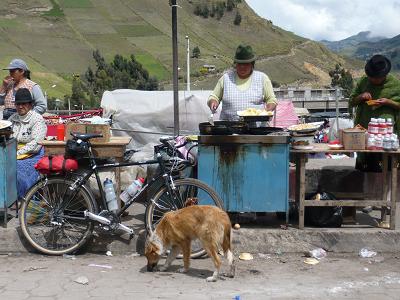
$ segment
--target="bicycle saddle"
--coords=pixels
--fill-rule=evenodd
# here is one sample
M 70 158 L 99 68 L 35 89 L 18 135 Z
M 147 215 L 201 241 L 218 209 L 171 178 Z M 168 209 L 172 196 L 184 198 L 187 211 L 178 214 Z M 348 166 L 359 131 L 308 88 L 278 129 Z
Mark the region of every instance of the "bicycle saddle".
M 83 141 L 88 141 L 90 139 L 94 138 L 103 137 L 103 135 L 101 134 L 91 133 L 83 134 L 79 133 L 75 133 L 71 132 L 71 134 L 74 138 L 79 139 L 81 139 Z

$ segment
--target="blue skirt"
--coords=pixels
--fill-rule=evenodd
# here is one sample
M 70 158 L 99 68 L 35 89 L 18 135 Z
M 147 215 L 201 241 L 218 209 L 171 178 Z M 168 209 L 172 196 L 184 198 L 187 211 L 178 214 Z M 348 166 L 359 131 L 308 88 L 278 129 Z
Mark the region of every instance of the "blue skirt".
M 40 151 L 35 155 L 29 158 L 21 160 L 17 160 L 17 191 L 18 199 L 23 198 L 28 190 L 36 183 L 39 178 L 39 174 L 34 167 L 34 166 L 44 154 L 44 148 L 42 147 Z

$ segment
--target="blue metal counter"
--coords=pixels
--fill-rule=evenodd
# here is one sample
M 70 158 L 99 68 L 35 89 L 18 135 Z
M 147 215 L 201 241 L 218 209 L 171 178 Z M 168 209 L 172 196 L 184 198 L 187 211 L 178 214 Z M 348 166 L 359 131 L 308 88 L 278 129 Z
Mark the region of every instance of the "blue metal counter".
M 198 159 L 198 178 L 213 187 L 223 200 L 225 210 L 231 212 L 284 212 L 288 213 L 289 169 L 289 136 L 283 135 L 269 136 L 253 135 L 236 135 L 216 136 L 199 136 Z
M 7 208 L 14 203 L 17 199 L 16 176 L 16 163 L 17 159 L 16 150 L 17 148 L 15 139 L 11 139 L 0 143 L 0 210 L 3 210 L 4 224 L 6 226 L 7 218 Z

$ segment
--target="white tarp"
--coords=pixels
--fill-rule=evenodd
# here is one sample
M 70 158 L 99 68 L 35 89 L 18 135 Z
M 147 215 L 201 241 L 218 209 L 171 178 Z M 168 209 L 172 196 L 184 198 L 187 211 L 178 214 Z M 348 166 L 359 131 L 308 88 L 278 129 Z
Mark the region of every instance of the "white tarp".
M 134 143 L 130 148 L 137 148 L 150 143 L 156 143 L 161 135 L 169 134 L 173 134 L 174 130 L 174 110 L 173 91 L 145 91 L 122 89 L 120 90 L 108 91 L 104 92 L 101 102 L 101 106 L 104 111 L 104 117 L 110 117 L 112 114 L 113 124 L 113 128 L 129 130 L 127 132 L 114 130 L 112 135 L 128 135 L 133 137 Z M 193 134 L 198 134 L 198 124 L 201 122 L 206 122 L 211 112 L 206 103 L 211 91 L 191 91 L 193 92 L 179 91 L 179 109 L 180 131 L 180 135 Z M 215 115 L 215 120 L 219 119 L 220 110 Z M 161 134 L 150 134 L 141 132 L 152 132 Z

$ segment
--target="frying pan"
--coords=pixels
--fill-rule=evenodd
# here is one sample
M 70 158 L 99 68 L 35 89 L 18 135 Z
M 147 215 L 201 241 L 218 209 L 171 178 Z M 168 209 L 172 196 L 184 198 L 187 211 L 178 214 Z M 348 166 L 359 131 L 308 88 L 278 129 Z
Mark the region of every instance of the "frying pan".
M 212 125 L 208 122 L 205 122 L 199 123 L 199 130 L 201 135 L 224 135 L 239 134 L 243 134 L 247 133 L 248 128 L 246 123 L 235 121 L 214 121 L 214 125 Z
M 275 127 L 256 127 L 252 128 L 249 128 L 249 133 L 255 135 L 265 135 L 276 132 L 282 132 L 283 130 L 283 128 Z

